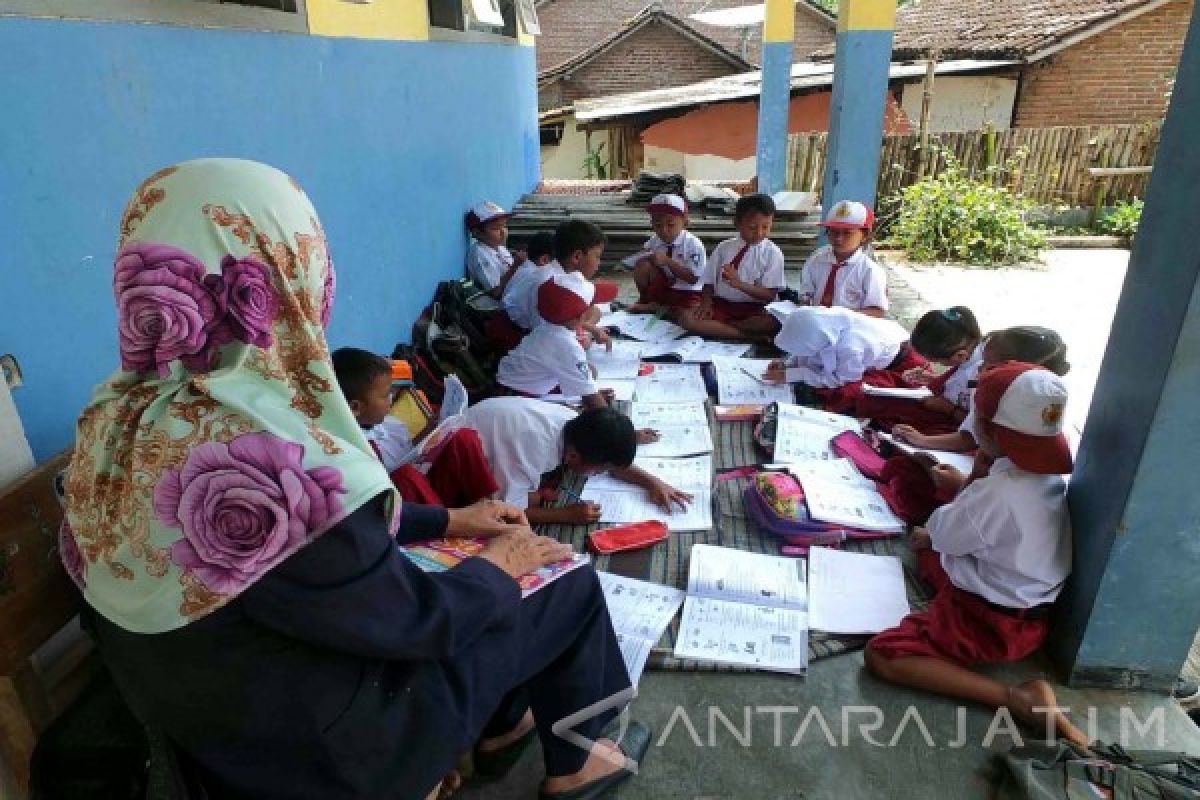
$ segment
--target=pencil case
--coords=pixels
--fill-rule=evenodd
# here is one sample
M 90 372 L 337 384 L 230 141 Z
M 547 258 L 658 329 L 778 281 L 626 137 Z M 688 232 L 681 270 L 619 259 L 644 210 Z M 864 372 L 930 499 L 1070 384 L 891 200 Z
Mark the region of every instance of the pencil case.
M 659 521 L 650 520 L 642 522 L 599 530 L 588 534 L 589 546 L 594 552 L 604 555 L 646 548 L 668 539 L 668 528 L 666 524 Z
M 870 444 L 860 435 L 852 431 L 846 431 L 833 438 L 831 444 L 835 453 L 852 461 L 863 475 L 875 481 L 881 480 L 887 460 L 872 448 Z

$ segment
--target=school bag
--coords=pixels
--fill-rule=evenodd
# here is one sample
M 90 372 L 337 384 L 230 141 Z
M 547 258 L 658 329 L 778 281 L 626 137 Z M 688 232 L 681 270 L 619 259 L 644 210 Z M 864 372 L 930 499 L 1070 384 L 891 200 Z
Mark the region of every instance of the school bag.
M 865 539 L 886 538 L 889 534 L 850 529 L 813 520 L 809 514 L 800 482 L 793 476 L 785 472 L 764 471 L 754 474 L 743 492 L 744 507 L 748 515 L 761 529 L 778 537 L 787 544 L 795 546 L 813 546 L 817 545 L 836 546 L 846 539 Z
M 436 379 L 421 387 L 435 404 L 441 402 L 436 380 L 450 374 L 458 375 L 474 401 L 492 392 L 497 359 L 486 333 L 487 317 L 500 313 L 500 306 L 468 279 L 441 282 L 437 288 L 433 303 L 426 307 L 412 327 L 412 349 L 421 362 L 416 369 L 426 369 Z
M 1105 798 L 1109 800 L 1200 800 L 1200 760 L 1183 753 L 1150 751 L 1128 751 L 1118 745 L 1093 744 L 1088 752 L 1063 740 L 1055 743 L 1030 743 L 1000 756 L 1001 777 L 995 800 L 1083 800 L 1087 798 Z

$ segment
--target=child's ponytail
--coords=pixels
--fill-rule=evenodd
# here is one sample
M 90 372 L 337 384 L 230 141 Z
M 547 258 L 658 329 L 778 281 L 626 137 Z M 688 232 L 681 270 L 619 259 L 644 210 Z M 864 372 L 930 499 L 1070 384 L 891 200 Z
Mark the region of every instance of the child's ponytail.
M 911 344 L 916 351 L 927 358 L 946 359 L 965 347 L 972 347 L 982 339 L 982 334 L 976 318 L 972 311 L 964 306 L 956 306 L 942 310 L 930 311 L 921 317 L 913 329 L 911 337 Z

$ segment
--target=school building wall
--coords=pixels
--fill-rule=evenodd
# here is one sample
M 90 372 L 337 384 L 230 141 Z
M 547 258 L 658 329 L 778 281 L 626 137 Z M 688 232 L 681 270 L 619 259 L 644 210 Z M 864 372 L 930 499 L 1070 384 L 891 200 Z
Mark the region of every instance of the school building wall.
M 1127 124 L 1161 120 L 1166 112 L 1171 81 L 1179 61 L 1193 6 L 1193 0 L 1174 0 L 1111 28 L 1057 53 L 1025 70 L 1017 100 L 1015 127 L 1030 127 Z
M 1016 78 L 999 76 L 938 76 L 935 81 L 929 120 L 931 132 L 942 132 L 980 130 L 990 124 L 994 130 L 1010 129 L 1018 82 Z M 919 124 L 924 94 L 923 82 L 905 84 L 902 89 L 901 107 L 909 119 Z
M 262 160 L 288 172 L 306 188 L 321 216 L 339 273 L 339 290 L 329 337 L 331 347 L 353 344 L 389 354 L 395 342 L 409 339 L 411 324 L 440 280 L 461 274 L 466 242 L 461 220 L 467 206 L 486 197 L 508 206 L 539 182 L 535 53 L 528 41 L 433 41 L 424 14 L 414 14 L 407 0 L 384 0 L 360 7 L 335 0 L 308 0 L 311 30 L 328 36 L 132 23 L 0 16 L 0 105 L 5 111 L 0 142 L 0 353 L 14 353 L 24 370 L 25 385 L 12 393 L 36 458 L 42 460 L 72 443 L 75 419 L 93 389 L 118 364 L 111 273 L 120 216 L 131 191 L 154 170 L 178 161 L 210 155 Z M 219 10 L 229 6 L 190 3 Z

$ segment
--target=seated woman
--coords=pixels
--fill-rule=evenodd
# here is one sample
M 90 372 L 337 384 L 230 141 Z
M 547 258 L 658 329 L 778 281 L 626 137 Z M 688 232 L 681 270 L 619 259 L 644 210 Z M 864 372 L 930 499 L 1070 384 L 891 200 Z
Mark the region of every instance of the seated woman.
M 774 343 L 790 357 L 771 363 L 764 379 L 771 382 L 801 383 L 813 389 L 822 406 L 830 411 L 853 414 L 862 395 L 861 384 L 902 388 L 912 386 L 905 374 L 926 367 L 928 363 L 908 344 L 908 335 L 904 328 L 892 320 L 878 318 L 836 307 L 802 307 L 786 318 Z
M 85 621 L 125 698 L 142 721 L 164 733 L 214 796 L 257 798 L 423 798 L 450 772 L 461 753 L 476 747 L 481 771 L 501 772 L 537 732 L 547 772 L 540 791 L 545 798 L 593 798 L 630 774 L 623 759 L 644 756 L 650 732 L 634 722 L 620 744 L 601 737 L 615 710 L 593 716 L 573 728 L 593 745 L 585 749 L 551 731 L 560 720 L 629 689 L 630 684 L 594 570 L 578 569 L 523 601 L 514 576 L 565 557 L 568 548 L 531 532 L 519 510 L 494 500 L 453 511 L 401 503 L 337 387 L 324 336 L 334 293 L 333 269 L 315 210 L 293 180 L 273 168 L 247 161 L 216 159 L 189 162 L 161 171 L 142 184 L 123 222 L 115 275 L 122 369 L 99 389 L 80 419 L 66 487 L 66 516 L 60 542 L 65 565 L 89 603 Z M 493 537 L 483 553 L 444 573 L 425 574 L 403 556 L 395 543 L 436 537 L 448 531 Z

